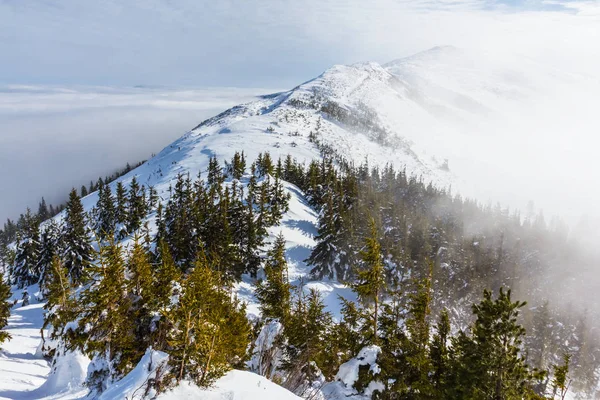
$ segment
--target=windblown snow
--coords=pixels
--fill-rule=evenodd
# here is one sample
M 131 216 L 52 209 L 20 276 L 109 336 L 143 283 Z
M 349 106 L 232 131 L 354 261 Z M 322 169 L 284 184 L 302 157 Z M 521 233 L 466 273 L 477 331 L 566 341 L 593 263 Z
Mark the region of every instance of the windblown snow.
M 170 186 L 180 173 L 194 177 L 206 170 L 210 157 L 215 156 L 221 161 L 228 160 L 238 151 L 243 150 L 248 159 L 254 159 L 262 152 L 269 152 L 274 159 L 290 154 L 300 162 L 320 158 L 323 147 L 349 162 L 383 166 L 390 163 L 445 188 L 458 180 L 445 165 L 443 155 L 429 153 L 431 142 L 449 140 L 439 135 L 452 133 L 447 124 L 449 119 L 463 121 L 472 115 L 483 116 L 491 110 L 490 104 L 508 103 L 514 97 L 527 96 L 531 89 L 517 75 L 505 76 L 474 74 L 475 78 L 470 80 L 474 66 L 454 48 L 437 48 L 431 51 L 384 65 L 369 63 L 333 67 L 320 76 L 289 91 L 265 96 L 256 101 L 238 106 L 203 122 L 139 167 L 119 179 L 127 185 L 134 175 L 141 184 L 155 187 L 162 201 L 168 200 Z M 85 397 L 87 392 L 82 385 L 88 361 L 81 355 L 70 355 L 51 375 L 48 363 L 37 353 L 43 321 L 43 305 L 32 294 L 31 305 L 15 304 L 8 329 L 13 339 L 5 344 L 0 356 L 0 399 L 72 399 Z M 342 284 L 332 281 L 307 281 L 309 269 L 305 262 L 315 244 L 318 216 L 295 185 L 285 183 L 285 190 L 291 194 L 290 207 L 279 226 L 270 229 L 271 239 L 281 231 L 286 239 L 290 278 L 294 284 L 319 289 L 326 305 L 334 316 L 339 315 L 339 296 L 352 299 L 353 293 Z M 203 390 L 186 383 L 160 396 L 161 400 L 188 398 L 248 400 L 253 399 L 293 399 L 297 397 L 279 386 L 251 372 L 231 371 L 211 389 Z M 136 369 L 104 393 L 103 399 L 141 398 L 135 391 L 167 355 L 149 351 Z M 359 365 L 374 365 L 377 348 L 365 349 L 362 360 L 354 360 L 342 367 L 337 385 L 348 390 Z M 237 287 L 239 297 L 248 303 L 248 313 L 258 315 L 259 310 L 253 295 L 253 280 L 247 276 Z M 97 202 L 97 194 L 93 193 L 83 199 L 84 207 L 89 211 Z M 357 114 L 369 120 L 368 128 L 353 120 L 338 117 Z M 154 215 L 149 215 L 150 228 L 154 228 Z M 21 299 L 21 291 L 15 291 L 14 298 Z M 320 144 L 311 139 L 316 133 Z

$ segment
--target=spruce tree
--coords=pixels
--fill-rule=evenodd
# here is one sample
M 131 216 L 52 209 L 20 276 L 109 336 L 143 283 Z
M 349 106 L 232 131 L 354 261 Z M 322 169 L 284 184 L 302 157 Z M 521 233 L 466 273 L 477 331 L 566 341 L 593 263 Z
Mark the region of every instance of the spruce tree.
M 60 228 L 54 220 L 50 220 L 44 227 L 41 234 L 40 247 L 40 252 L 37 265 L 35 269 L 40 272 L 39 273 L 40 288 L 44 294 L 46 291 L 46 277 L 48 272 L 51 268 L 52 261 L 60 252 Z
M 450 370 L 449 349 L 448 347 L 450 338 L 450 322 L 447 310 L 443 308 L 436 326 L 436 332 L 432 340 L 430 347 L 430 356 L 432 368 L 432 372 L 431 379 L 434 390 L 437 397 L 442 398 L 446 396 Z
M 40 277 L 40 271 L 37 269 L 40 255 L 39 230 L 39 222 L 36 216 L 32 214 L 28 207 L 25 215 L 22 215 L 21 223 L 20 236 L 17 245 L 15 256 L 15 264 L 12 273 L 14 283 L 21 288 L 31 285 L 38 282 Z
M 265 273 L 265 279 L 258 282 L 255 293 L 260 305 L 263 317 L 270 318 L 276 318 L 282 321 L 288 318 L 290 306 L 290 292 L 291 286 L 288 280 L 287 271 L 287 263 L 285 257 L 285 239 L 283 234 L 279 234 L 272 248 L 268 253 L 264 269 Z
M 306 296 L 300 289 L 288 318 L 285 322 L 284 331 L 287 341 L 285 352 L 284 368 L 287 374 L 284 386 L 289 390 L 295 393 L 303 394 L 304 390 L 312 389 L 311 383 L 318 378 L 318 373 L 320 369 L 330 370 L 336 360 L 329 351 L 331 349 L 329 336 L 332 326 L 332 317 L 330 313 L 325 311 L 325 307 L 319 292 L 312 288 Z
M 118 181 L 116 188 L 116 204 L 115 215 L 116 223 L 121 225 L 125 224 L 128 218 L 127 211 L 127 192 L 125 187 L 121 181 Z
M 67 276 L 67 271 L 59 258 L 55 255 L 52 260 L 47 272 L 46 279 L 46 286 L 45 295 L 46 299 L 43 329 L 47 329 L 51 325 L 50 338 L 53 340 L 61 339 L 70 344 L 75 343 L 74 332 L 65 332 L 65 328 L 69 322 L 73 321 L 77 315 L 78 311 L 78 300 L 73 297 L 74 289 Z
M 12 295 L 9 283 L 5 281 L 4 275 L 0 272 L 0 345 L 7 340 L 11 339 L 11 335 L 7 332 L 3 330 L 8 324 L 8 320 L 12 306 L 12 302 L 9 301 Z
M 559 399 L 564 400 L 569 388 L 571 382 L 569 378 L 569 372 L 570 362 L 571 358 L 569 354 L 563 354 L 563 363 L 560 365 L 553 365 L 554 373 L 554 377 L 552 381 L 552 387 L 553 391 L 552 396 L 553 400 L 557 395 Z
M 357 277 L 352 286 L 362 304 L 370 310 L 370 319 L 372 339 L 373 343 L 377 343 L 377 335 L 379 311 L 379 307 L 385 286 L 385 272 L 381 252 L 378 229 L 374 219 L 371 219 L 370 226 L 370 236 L 365 239 L 365 248 L 360 253 L 363 264 L 362 268 L 356 272 Z
M 87 339 L 83 345 L 84 352 L 91 358 L 95 360 L 94 365 L 98 367 L 89 372 L 87 385 L 98 393 L 104 391 L 109 384 L 115 380 L 120 378 L 134 367 L 142 356 L 137 348 L 135 332 L 135 321 L 132 317 L 132 300 L 128 293 L 129 282 L 126 277 L 126 269 L 121 247 L 110 238 L 108 244 L 101 247 L 99 255 L 99 264 L 93 267 L 94 278 L 96 282 L 84 290 L 81 296 L 82 303 L 87 305 L 79 320 L 79 329 L 87 333 Z
M 44 198 L 42 196 L 42 200 L 39 204 L 37 215 L 39 221 L 42 222 L 46 220 L 51 217 L 51 216 L 49 212 L 48 207 Z
M 109 236 L 114 234 L 117 221 L 117 212 L 111 190 L 110 185 L 105 185 L 100 182 L 98 189 L 98 195 L 97 212 L 95 228 L 99 238 L 103 240 Z
M 84 209 L 75 189 L 70 192 L 67 204 L 62 236 L 63 243 L 62 258 L 70 276 L 73 282 L 80 283 L 86 279 L 86 268 L 92 261 L 94 252 L 90 241 Z
M 205 258 L 200 256 L 193 270 L 183 283 L 182 294 L 176 307 L 170 314 L 172 329 L 169 334 L 169 361 L 173 377 L 178 382 L 183 379 L 190 379 L 203 388 L 208 386 L 242 360 L 248 344 L 249 326 L 245 313 L 245 307 L 240 305 L 237 300 L 231 300 L 229 294 L 221 288 L 219 276 L 207 266 Z
M 159 309 L 154 298 L 154 280 L 150 257 L 148 251 L 140 241 L 139 237 L 136 236 L 127 263 L 128 289 L 129 297 L 131 301 L 131 308 L 129 317 L 135 321 L 135 341 L 137 349 L 141 355 L 151 343 L 151 339 L 152 333 L 155 327 L 152 325 L 154 317 L 158 314 Z
M 142 221 L 146 216 L 147 208 L 145 198 L 145 189 L 140 186 L 135 176 L 134 176 L 131 181 L 127 199 L 127 211 L 126 228 L 128 233 L 133 234 L 141 227 Z
M 451 357 L 453 364 L 452 398 L 492 399 L 505 400 L 535 398 L 532 387 L 542 376 L 529 368 L 521 351 L 521 345 L 526 330 L 517 323 L 519 311 L 526 303 L 511 300 L 511 292 L 501 288 L 498 297 L 494 299 L 490 290 L 484 291 L 484 299 L 479 303 L 472 306 L 473 314 L 477 317 L 468 334 L 462 331 L 456 337 L 452 338 Z

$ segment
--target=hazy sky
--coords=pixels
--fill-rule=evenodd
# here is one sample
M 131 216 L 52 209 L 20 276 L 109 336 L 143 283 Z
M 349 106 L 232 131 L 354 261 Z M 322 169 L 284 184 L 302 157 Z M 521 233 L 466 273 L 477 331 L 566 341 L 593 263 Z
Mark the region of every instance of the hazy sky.
M 539 169 L 533 150 L 544 153 L 544 142 L 552 145 L 545 155 L 544 165 L 551 165 L 553 156 L 564 165 L 562 182 L 555 195 L 567 202 L 573 197 L 568 188 L 569 178 L 574 176 L 583 188 L 587 179 L 597 178 L 596 164 L 587 164 L 571 148 L 569 126 L 579 129 L 575 140 L 589 149 L 597 145 L 597 119 L 588 121 L 590 104 L 600 104 L 600 44 L 600 3 L 579 1 L 370 0 L 306 0 L 231 0 L 213 1 L 183 0 L 108 0 L 102 1 L 58 0 L 0 0 L 0 135 L 0 218 L 22 210 L 24 205 L 35 205 L 42 194 L 58 199 L 75 181 L 107 173 L 126 162 L 148 157 L 206 117 L 256 94 L 292 87 L 315 76 L 332 65 L 370 60 L 382 63 L 440 45 L 448 44 L 476 51 L 483 51 L 518 62 L 521 56 L 552 69 L 590 81 L 589 90 L 564 92 L 586 101 L 586 113 L 572 112 L 578 105 L 566 98 L 545 108 L 540 100 L 539 119 L 551 114 L 560 130 L 528 136 L 526 131 L 518 153 L 533 158 L 522 165 L 524 178 L 516 187 L 526 187 L 534 181 L 547 182 L 555 177 Z M 589 204 L 593 203 L 597 190 L 579 194 Z M 569 105 L 562 119 L 557 104 Z M 223 86 L 267 89 L 213 89 Z M 491 140 L 481 147 L 495 150 Z M 477 171 L 480 179 L 485 180 L 485 171 Z M 211 90 L 183 90 L 203 87 Z M 555 196 L 546 190 L 542 196 Z M 489 160 L 509 159 L 496 156 Z

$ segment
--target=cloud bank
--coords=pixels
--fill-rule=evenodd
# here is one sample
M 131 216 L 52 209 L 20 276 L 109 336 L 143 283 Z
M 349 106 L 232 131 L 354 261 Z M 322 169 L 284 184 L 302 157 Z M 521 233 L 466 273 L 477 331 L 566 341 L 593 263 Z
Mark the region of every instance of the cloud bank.
M 47 201 L 56 204 L 64 201 L 69 190 L 111 173 L 125 166 L 127 162 L 133 163 L 149 158 L 151 154 L 159 151 L 201 121 L 238 103 L 252 100 L 254 95 L 265 93 L 265 89 L 234 89 L 230 88 L 193 90 L 183 90 L 150 88 L 60 87 L 9 85 L 0 88 L 0 221 L 16 217 L 28 207 L 36 211 L 38 201 L 44 196 Z

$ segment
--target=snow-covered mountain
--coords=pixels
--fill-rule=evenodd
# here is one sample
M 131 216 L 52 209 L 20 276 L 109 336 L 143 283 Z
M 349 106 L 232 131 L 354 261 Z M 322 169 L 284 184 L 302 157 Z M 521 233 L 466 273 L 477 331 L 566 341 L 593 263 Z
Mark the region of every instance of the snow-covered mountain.
M 290 155 L 301 162 L 321 158 L 324 154 L 334 157 L 338 162 L 361 163 L 366 160 L 373 166 L 384 166 L 390 163 L 440 187 L 460 186 L 465 177 L 455 172 L 452 166 L 456 149 L 449 144 L 458 140 L 462 147 L 469 144 L 472 128 L 487 118 L 500 119 L 504 112 L 512 108 L 515 99 L 526 102 L 533 97 L 546 77 L 530 80 L 530 76 L 521 71 L 491 68 L 451 47 L 441 47 L 385 64 L 367 63 L 334 66 L 318 77 L 288 91 L 264 96 L 256 101 L 234 107 L 201 123 L 142 165 L 117 180 L 127 184 L 135 177 L 141 184 L 154 187 L 162 201 L 168 200 L 170 187 L 181 173 L 194 177 L 206 171 L 211 157 L 216 156 L 221 162 L 230 160 L 236 151 L 243 151 L 249 160 L 254 160 L 260 153 L 269 152 L 274 159 Z M 305 263 L 315 243 L 318 215 L 308 204 L 302 192 L 294 185 L 286 183 L 284 188 L 291 195 L 290 208 L 279 225 L 270 229 L 271 238 L 281 232 L 286 237 L 290 279 L 295 283 L 309 276 L 309 268 Z M 335 281 L 310 281 L 305 287 L 321 290 L 326 306 L 335 315 L 339 314 L 338 294 L 348 298 L 353 296 L 348 288 Z M 32 343 L 42 322 L 40 306 L 30 308 L 36 317 L 26 316 L 31 323 L 20 333 L 18 317 L 11 320 L 13 336 L 23 335 Z M 258 314 L 258 307 L 254 298 L 252 280 L 248 277 L 238 284 L 237 291 L 240 298 L 248 303 L 248 313 Z M 0 395 L 33 389 L 39 380 L 35 379 L 21 387 L 16 379 L 9 382 L 0 382 Z M 0 365 L 28 357 L 13 346 L 9 355 L 0 360 Z M 99 199 L 96 192 L 83 199 L 85 210 L 91 210 Z M 229 395 L 225 392 L 216 394 L 213 398 L 225 398 Z M 149 215 L 150 228 L 154 229 L 154 215 Z M 67 391 L 70 398 L 77 397 L 79 392 Z M 226 386 L 231 374 L 221 383 Z M 268 387 L 271 392 L 282 389 Z M 38 392 L 38 399 L 46 394 Z

